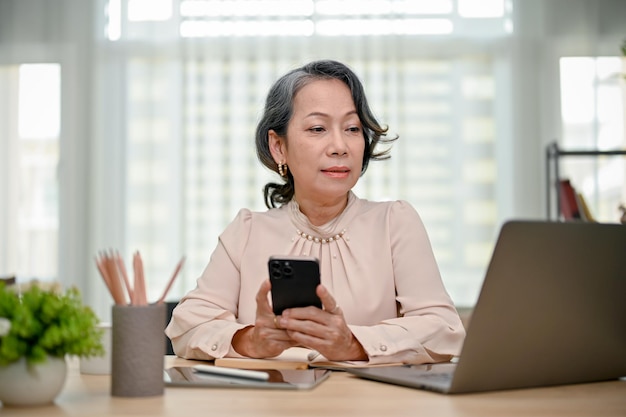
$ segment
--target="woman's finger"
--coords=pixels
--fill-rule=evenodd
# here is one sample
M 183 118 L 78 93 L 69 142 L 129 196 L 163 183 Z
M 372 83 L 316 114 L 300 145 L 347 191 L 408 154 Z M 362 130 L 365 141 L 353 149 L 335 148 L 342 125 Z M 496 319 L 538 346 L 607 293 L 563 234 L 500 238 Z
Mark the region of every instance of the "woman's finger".
M 271 289 L 271 284 L 269 280 L 264 280 L 261 285 L 257 293 L 255 298 L 257 306 L 257 317 L 259 313 L 267 314 L 270 313 L 274 314 L 273 313 L 270 305 L 268 296 Z
M 316 289 L 317 294 L 322 302 L 325 311 L 331 314 L 341 314 L 341 310 L 339 305 L 337 303 L 334 298 L 326 288 L 326 287 L 321 284 Z

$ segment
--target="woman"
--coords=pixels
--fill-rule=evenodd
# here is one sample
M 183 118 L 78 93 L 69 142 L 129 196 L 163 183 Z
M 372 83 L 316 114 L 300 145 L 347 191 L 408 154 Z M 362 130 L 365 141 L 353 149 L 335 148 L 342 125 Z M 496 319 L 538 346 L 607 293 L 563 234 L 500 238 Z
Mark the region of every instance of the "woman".
M 420 363 L 447 361 L 459 352 L 465 333 L 458 315 L 443 285 L 423 223 L 415 210 L 406 201 L 372 202 L 358 198 L 351 191 L 372 159 L 384 159 L 387 153 L 375 149 L 380 142 L 391 141 L 370 111 L 361 83 L 349 67 L 334 61 L 316 61 L 288 73 L 274 84 L 267 97 L 264 114 L 257 128 L 256 139 L 257 154 L 263 164 L 280 175 L 285 183 L 265 185 L 265 198 L 269 211 L 256 213 L 243 208 L 222 234 L 207 266 L 194 289 L 181 300 L 166 331 L 178 355 L 186 358 L 209 359 L 228 356 L 273 357 L 293 346 L 307 346 L 333 361 L 362 360 L 372 364 L 393 362 Z M 319 258 L 322 284 L 316 290 L 324 308 L 310 307 L 287 309 L 278 317 L 274 316 L 269 300 L 271 285 L 267 276 L 267 261 L 271 255 L 310 256 Z

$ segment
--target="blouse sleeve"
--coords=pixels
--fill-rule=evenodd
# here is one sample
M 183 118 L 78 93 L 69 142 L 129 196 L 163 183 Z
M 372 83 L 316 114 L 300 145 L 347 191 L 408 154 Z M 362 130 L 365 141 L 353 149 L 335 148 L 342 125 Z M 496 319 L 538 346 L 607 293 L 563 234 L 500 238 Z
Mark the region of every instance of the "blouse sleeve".
M 238 302 L 241 282 L 240 273 L 241 255 L 250 233 L 251 213 L 248 209 L 242 209 L 233 221 L 223 232 L 206 268 L 197 281 L 197 287 L 184 296 L 173 312 L 172 318 L 166 329 L 167 336 L 171 339 L 173 348 L 177 355 L 184 358 L 207 360 L 227 356 L 240 356 L 231 348 L 231 340 L 236 331 L 247 326 L 237 322 Z
M 389 220 L 390 243 L 399 317 L 386 320 L 374 326 L 349 326 L 368 354 L 370 363 L 400 362 L 407 363 L 428 363 L 446 361 L 459 354 L 465 335 L 465 331 L 459 316 L 442 282 L 439 270 L 424 226 L 418 214 L 408 202 L 399 201 L 392 204 Z

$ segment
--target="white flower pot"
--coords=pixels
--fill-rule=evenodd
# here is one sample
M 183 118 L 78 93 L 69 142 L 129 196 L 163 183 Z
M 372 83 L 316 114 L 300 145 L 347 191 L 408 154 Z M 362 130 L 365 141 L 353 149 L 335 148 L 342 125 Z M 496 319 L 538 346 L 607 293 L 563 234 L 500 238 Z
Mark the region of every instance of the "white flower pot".
M 0 366 L 0 400 L 4 406 L 30 406 L 43 405 L 52 403 L 62 389 L 64 385 L 67 373 L 67 367 L 65 358 L 48 357 L 45 362 L 29 366 L 23 358 L 7 366 Z

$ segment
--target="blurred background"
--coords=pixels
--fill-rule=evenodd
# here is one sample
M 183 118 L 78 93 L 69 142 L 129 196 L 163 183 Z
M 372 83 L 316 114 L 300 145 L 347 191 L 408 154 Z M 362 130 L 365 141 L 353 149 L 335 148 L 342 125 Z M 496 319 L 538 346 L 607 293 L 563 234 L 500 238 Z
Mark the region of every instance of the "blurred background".
M 620 48 L 626 37 L 626 2 L 622 0 L 10 0 L 0 0 L 0 276 L 17 276 L 18 281 L 36 278 L 78 286 L 87 302 L 106 321 L 112 301 L 93 262 L 98 250 L 118 249 L 130 267 L 132 253 L 139 250 L 144 260 L 150 300 L 157 300 L 181 255 L 187 261 L 167 299 L 176 300 L 194 287 L 216 244 L 219 233 L 242 207 L 263 211 L 262 186 L 278 177 L 256 162 L 253 132 L 269 87 L 279 75 L 312 59 L 337 59 L 351 66 L 362 79 L 373 111 L 400 139 L 394 144 L 390 160 L 372 163 L 354 191 L 361 197 L 375 200 L 404 199 L 414 205 L 425 221 L 445 283 L 457 307 L 473 307 L 501 224 L 509 219 L 558 219 L 558 214 L 545 209 L 555 190 L 547 180 L 546 149 L 554 141 L 563 149 L 609 150 L 625 148 L 625 61 Z M 561 175 L 572 180 L 599 222 L 619 222 L 619 204 L 626 201 L 625 156 L 562 158 Z

